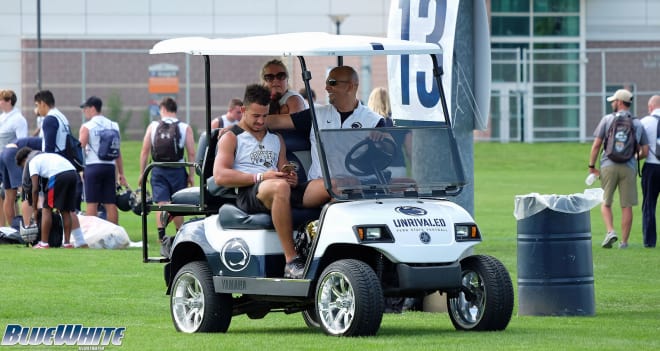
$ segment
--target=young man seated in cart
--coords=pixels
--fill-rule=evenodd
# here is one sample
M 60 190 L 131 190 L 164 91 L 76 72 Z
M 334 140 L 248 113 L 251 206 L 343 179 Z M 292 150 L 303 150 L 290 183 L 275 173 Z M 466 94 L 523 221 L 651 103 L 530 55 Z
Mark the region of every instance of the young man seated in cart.
M 320 180 L 299 184 L 295 170 L 289 168 L 286 156 L 286 148 L 283 138 L 278 134 L 269 132 L 266 127 L 270 98 L 270 91 L 261 85 L 251 85 L 246 88 L 243 108 L 243 116 L 239 124 L 221 136 L 218 143 L 218 149 L 213 168 L 213 179 L 217 185 L 236 189 L 237 193 L 236 206 L 248 213 L 271 213 L 272 221 L 282 246 L 286 261 L 284 276 L 288 278 L 302 278 L 305 262 L 294 249 L 291 207 L 306 208 L 319 207 L 331 199 Z

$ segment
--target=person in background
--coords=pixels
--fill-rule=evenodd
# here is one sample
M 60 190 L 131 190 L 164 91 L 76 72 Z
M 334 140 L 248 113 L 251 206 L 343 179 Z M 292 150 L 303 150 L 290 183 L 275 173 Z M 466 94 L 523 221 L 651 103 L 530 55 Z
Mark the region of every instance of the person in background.
M 393 122 L 391 121 L 392 114 L 389 96 L 388 91 L 383 87 L 375 87 L 371 92 L 369 96 L 367 106 L 374 112 L 386 118 L 386 126 L 393 126 Z M 387 120 L 390 119 L 389 123 Z
M 18 189 L 22 184 L 22 169 L 16 163 L 16 154 L 19 149 L 26 146 L 37 150 L 41 149 L 42 141 L 40 137 L 26 137 L 15 140 L 7 145 L 0 155 L 0 170 L 4 180 L 3 184 L 5 193 L 5 197 L 3 205 L 5 214 L 8 219 L 13 219 L 16 215 L 16 202 L 18 194 Z M 23 225 L 28 227 L 30 216 L 27 216 L 28 221 L 25 222 L 26 216 L 24 212 L 24 218 Z M 29 207 L 22 207 L 23 212 L 30 211 Z
M 79 129 L 79 140 L 86 153 L 85 162 L 86 166 L 83 173 L 86 208 L 86 215 L 96 216 L 98 212 L 98 205 L 102 204 L 106 212 L 106 220 L 118 225 L 118 212 L 116 204 L 116 191 L 117 179 L 121 185 L 126 186 L 127 182 L 124 175 L 122 155 L 114 160 L 101 160 L 97 154 L 100 147 L 100 133 L 105 129 L 113 129 L 119 132 L 119 125 L 101 114 L 102 106 L 102 100 L 95 96 L 91 96 L 80 106 L 87 121 Z
M 70 125 L 68 119 L 60 110 L 55 107 L 55 98 L 51 91 L 47 90 L 43 90 L 36 93 L 34 98 L 38 116 L 44 116 L 42 125 L 39 136 L 42 137 L 42 151 L 50 153 L 57 153 L 65 157 L 66 143 L 66 139 L 70 129 Z M 83 190 L 82 180 L 79 175 L 74 195 L 74 199 L 77 211 L 81 209 L 82 196 Z M 77 217 L 73 220 L 77 221 Z
M 61 215 L 64 232 L 63 248 L 71 248 L 75 247 L 70 242 L 73 228 L 78 231 L 75 235 L 77 245 L 86 245 L 79 226 L 74 224 L 73 218 L 76 218 L 75 198 L 70 196 L 75 190 L 78 175 L 73 165 L 64 157 L 55 153 L 39 152 L 28 160 L 29 154 L 34 151 L 28 147 L 23 147 L 16 153 L 16 164 L 23 168 L 28 167 L 27 172 L 31 178 L 32 208 L 32 221 L 36 218 L 38 209 L 39 189 L 43 189 L 44 197 L 42 205 L 41 228 L 41 239 L 33 248 L 38 249 L 49 249 L 48 241 L 52 224 L 52 211 L 56 208 Z
M 305 88 L 304 87 L 300 89 L 299 88 L 299 93 L 305 100 L 307 106 L 312 106 L 318 107 L 322 105 L 322 104 L 317 103 L 317 99 L 315 91 L 313 89 L 309 89 L 311 90 L 312 100 L 311 102 L 309 101 L 307 92 Z
M 304 98 L 298 93 L 289 89 L 288 79 L 289 75 L 285 65 L 280 59 L 274 59 L 269 61 L 262 67 L 261 74 L 262 84 L 270 90 L 271 103 L 269 109 L 269 114 L 286 114 L 301 111 L 308 107 Z
M 19 138 L 23 138 L 27 136 L 27 121 L 18 108 L 16 107 L 17 97 L 14 91 L 5 89 L 0 91 L 0 153 L 3 151 L 6 145 Z M 12 223 L 13 216 L 6 215 L 4 209 L 0 206 L 0 227 L 5 226 Z M 7 185 L 10 181 L 3 178 L 2 172 L 0 174 L 0 183 Z M 5 167 L 1 165 L 4 162 L 0 158 L 0 167 Z
M 238 123 L 242 116 L 242 110 L 243 102 L 238 98 L 232 98 L 229 103 L 227 113 L 223 114 L 212 121 L 211 125 L 211 129 L 230 127 Z
M 642 205 L 642 221 L 643 243 L 644 247 L 649 248 L 655 248 L 657 239 L 656 212 L 657 199 L 660 192 L 660 158 L 656 155 L 660 155 L 660 135 L 657 134 L 660 120 L 660 95 L 653 95 L 648 102 L 648 111 L 649 115 L 641 119 L 642 124 L 648 140 L 650 152 L 649 151 L 642 170 L 641 182 L 643 198 Z
M 621 241 L 618 247 L 623 249 L 627 248 L 633 217 L 632 207 L 637 205 L 637 159 L 645 158 L 648 151 L 648 142 L 641 121 L 633 119 L 634 134 L 639 150 L 636 156 L 623 163 L 617 163 L 609 159 L 605 152 L 602 152 L 600 160 L 600 170 L 596 168 L 596 161 L 606 138 L 608 131 L 616 116 L 632 117 L 629 111 L 633 98 L 632 93 L 624 89 L 619 89 L 606 100 L 611 103 L 613 113 L 604 116 L 596 128 L 588 165 L 590 173 L 600 176 L 601 184 L 604 191 L 604 200 L 601 206 L 601 212 L 607 231 L 601 246 L 605 248 L 611 248 L 613 243 L 617 241 L 618 237 L 614 229 L 612 209 L 614 191 L 618 188 L 619 192 L 619 199 L 622 210 L 621 229 Z
M 140 155 L 140 170 L 138 182 L 138 187 L 142 184 L 144 172 L 150 153 L 154 162 L 161 162 L 156 156 L 165 153 L 158 150 L 163 143 L 159 142 L 165 133 L 157 133 L 158 129 L 165 126 L 172 125 L 177 127 L 180 138 L 176 143 L 178 150 L 182 150 L 181 155 L 165 155 L 174 161 L 185 162 L 184 149 L 187 154 L 187 159 L 195 161 L 195 149 L 192 129 L 187 123 L 179 121 L 176 116 L 177 110 L 177 103 L 170 97 L 165 97 L 159 105 L 161 120 L 152 122 L 146 129 Z M 168 167 L 156 166 L 152 168 L 150 181 L 153 201 L 160 205 L 171 203 L 172 194 L 189 186 L 193 186 L 195 173 L 192 167 L 187 172 L 185 167 Z M 165 223 L 162 223 L 160 211 L 156 211 L 156 221 L 159 241 L 165 237 Z M 177 231 L 183 223 L 182 216 L 173 218 Z M 167 138 L 174 137 L 173 133 L 168 132 Z
M 406 155 L 409 159 L 412 157 L 411 152 L 412 148 L 411 143 L 411 137 L 410 133 L 393 131 L 391 134 L 398 147 L 396 149 L 391 163 L 388 168 L 391 172 L 391 177 L 405 177 L 407 172 L 406 165 L 406 161 L 404 157 L 403 150 L 406 150 Z M 374 112 L 384 117 L 385 127 L 394 127 L 394 122 L 392 118 L 392 114 L 390 100 L 388 92 L 384 87 L 375 87 L 369 95 L 367 106 Z
M 36 124 L 36 126 L 34 130 L 32 131 L 31 136 L 35 136 L 35 137 L 40 135 L 44 117 L 39 115 L 38 110 L 39 109 L 35 107 L 33 112 L 36 118 L 35 122 Z

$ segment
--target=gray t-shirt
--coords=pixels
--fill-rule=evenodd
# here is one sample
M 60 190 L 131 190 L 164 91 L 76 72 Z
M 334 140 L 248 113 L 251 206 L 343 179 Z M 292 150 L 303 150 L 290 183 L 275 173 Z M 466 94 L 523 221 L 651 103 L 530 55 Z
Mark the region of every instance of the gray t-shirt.
M 603 140 L 603 149 L 601 152 L 600 167 L 603 168 L 615 164 L 615 162 L 611 161 L 606 155 L 604 151 L 605 143 L 607 132 L 614 119 L 615 114 L 608 114 L 603 117 L 594 131 L 594 137 L 599 138 Z M 648 145 L 648 140 L 642 124 L 641 124 L 640 120 L 632 117 L 628 111 L 620 111 L 619 113 L 625 113 L 633 119 L 633 125 L 635 129 L 635 137 L 639 146 Z M 626 162 L 627 167 L 637 170 L 637 161 L 634 157 Z

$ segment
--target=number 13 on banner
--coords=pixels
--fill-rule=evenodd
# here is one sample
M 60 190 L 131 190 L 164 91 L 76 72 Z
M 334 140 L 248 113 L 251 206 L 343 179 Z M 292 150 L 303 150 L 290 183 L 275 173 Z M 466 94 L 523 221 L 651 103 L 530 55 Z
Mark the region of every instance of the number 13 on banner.
M 451 61 L 456 19 L 459 0 L 392 0 L 390 10 L 388 25 L 388 37 L 406 40 L 435 43 L 439 43 L 443 49 L 443 54 L 437 58 L 443 65 L 444 74 L 443 81 L 448 100 L 451 95 Z M 392 56 L 388 58 L 388 69 L 390 90 L 393 98 L 400 99 L 400 103 L 405 111 L 399 111 L 398 116 L 403 119 L 411 118 L 429 120 L 423 116 L 430 116 L 428 109 L 440 109 L 438 87 L 434 84 L 430 69 L 431 62 L 428 57 L 402 55 L 398 57 Z

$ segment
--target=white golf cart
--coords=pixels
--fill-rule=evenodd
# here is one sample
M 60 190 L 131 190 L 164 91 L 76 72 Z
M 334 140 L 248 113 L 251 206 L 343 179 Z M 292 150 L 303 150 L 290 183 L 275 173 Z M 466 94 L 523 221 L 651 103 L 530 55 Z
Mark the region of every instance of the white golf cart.
M 146 184 L 142 183 L 143 262 L 166 262 L 164 275 L 171 304 L 171 313 L 175 328 L 183 332 L 227 332 L 233 316 L 244 314 L 253 319 L 262 318 L 269 312 L 301 313 L 306 324 L 335 336 L 363 336 L 376 334 L 381 325 L 385 297 L 408 296 L 422 297 L 438 291 L 446 295 L 450 319 L 456 329 L 484 331 L 503 330 L 509 323 L 513 307 L 513 289 L 509 274 L 501 262 L 490 256 L 473 254 L 473 249 L 482 239 L 477 225 L 469 213 L 451 200 L 465 186 L 465 179 L 441 84 L 442 69 L 436 56 L 443 52 L 437 44 L 370 37 L 329 35 L 324 33 L 294 33 L 230 39 L 181 38 L 161 41 L 151 49 L 150 54 L 179 53 L 203 56 L 206 70 L 206 129 L 204 158 L 201 163 L 152 163 L 146 168 L 144 180 L 154 165 L 177 167 L 193 165 L 199 169 L 201 186 L 176 193 L 171 204 L 161 206 L 146 204 Z M 335 200 L 316 211 L 294 211 L 294 222 L 299 229 L 296 238 L 297 251 L 307 256 L 303 279 L 283 279 L 284 256 L 270 217 L 264 214 L 248 214 L 235 207 L 232 197 L 216 190 L 211 177 L 218 132 L 211 130 L 210 59 L 211 55 L 296 56 L 301 66 L 302 78 L 309 93 L 312 76 L 305 63 L 306 56 L 427 55 L 434 66 L 433 74 L 445 112 L 438 123 L 373 129 L 359 128 L 329 130 L 320 128 L 312 106 L 313 124 L 326 187 Z M 165 257 L 149 257 L 147 246 L 147 212 L 159 209 L 173 215 L 198 215 L 200 219 L 191 220 L 181 227 Z M 309 166 L 309 145 L 306 149 L 289 145 L 289 158 L 298 161 L 298 175 L 304 176 Z M 386 137 L 374 138 L 374 133 Z

